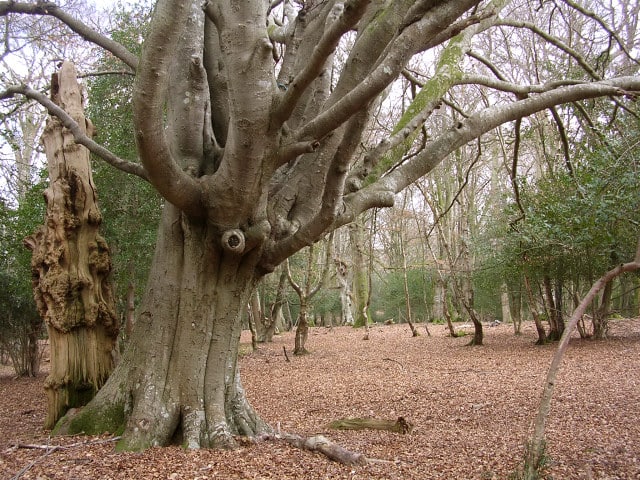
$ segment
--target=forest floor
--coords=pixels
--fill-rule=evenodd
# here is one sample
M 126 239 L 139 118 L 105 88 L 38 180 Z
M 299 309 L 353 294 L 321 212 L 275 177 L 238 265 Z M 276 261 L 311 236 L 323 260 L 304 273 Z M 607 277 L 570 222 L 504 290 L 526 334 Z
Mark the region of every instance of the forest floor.
M 266 421 L 286 432 L 307 436 L 319 433 L 348 449 L 382 461 L 356 467 L 340 465 L 319 454 L 299 450 L 283 442 L 273 441 L 243 446 L 235 451 L 187 450 L 179 447 L 153 448 L 141 453 L 117 453 L 110 437 L 49 437 L 42 427 L 45 415 L 44 374 L 34 379 L 14 378 L 8 367 L 0 367 L 0 479 L 306 479 L 508 479 L 521 462 L 549 363 L 556 345 L 536 346 L 534 326 L 526 324 L 517 338 L 508 324 L 485 329 L 485 347 L 465 347 L 470 337 L 449 338 L 443 325 L 430 325 L 431 336 L 419 325 L 421 336 L 412 339 L 407 325 L 372 326 L 369 341 L 363 340 L 364 331 L 350 328 L 312 328 L 307 345 L 312 354 L 285 360 L 283 346 L 292 351 L 293 333 L 286 333 L 241 358 L 241 370 L 247 395 Z M 610 340 L 598 341 L 572 340 L 558 378 L 547 427 L 549 464 L 547 479 L 640 479 L 640 319 L 613 321 Z M 345 417 L 373 417 L 394 420 L 401 415 L 415 426 L 407 435 L 374 430 L 340 431 L 328 429 L 327 423 Z M 243 332 L 243 351 L 250 351 L 249 332 Z

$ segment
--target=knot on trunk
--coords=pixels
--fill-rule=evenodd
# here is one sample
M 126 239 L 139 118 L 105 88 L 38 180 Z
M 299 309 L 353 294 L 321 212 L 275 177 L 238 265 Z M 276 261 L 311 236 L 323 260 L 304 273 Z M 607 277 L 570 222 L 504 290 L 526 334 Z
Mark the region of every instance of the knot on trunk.
M 244 234 L 241 230 L 237 229 L 232 229 L 225 231 L 222 235 L 221 242 L 223 247 L 225 251 L 237 254 L 243 253 L 245 249 L 245 238 Z

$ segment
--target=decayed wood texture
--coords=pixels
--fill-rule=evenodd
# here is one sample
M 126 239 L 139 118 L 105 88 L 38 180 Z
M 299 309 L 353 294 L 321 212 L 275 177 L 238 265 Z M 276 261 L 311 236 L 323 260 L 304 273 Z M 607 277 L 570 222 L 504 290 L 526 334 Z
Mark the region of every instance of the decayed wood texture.
M 45 424 L 46 428 L 53 428 L 57 420 L 70 408 L 82 405 L 91 399 L 107 378 L 113 367 L 112 353 L 118 330 L 111 284 L 108 279 L 111 268 L 109 248 L 99 233 L 101 218 L 92 178 L 89 151 L 74 142 L 71 132 L 55 117 L 50 117 L 42 138 L 47 157 L 50 184 L 44 193 L 46 208 L 44 224 L 24 242 L 32 251 L 32 269 L 34 294 L 38 310 L 47 325 L 51 348 L 51 370 L 45 384 L 48 400 L 48 414 Z M 51 99 L 69 114 L 87 134 L 91 135 L 92 125 L 84 116 L 81 91 L 73 64 L 64 61 L 58 73 L 52 76 Z
M 411 433 L 414 426 L 403 417 L 399 417 L 395 420 L 393 420 L 374 418 L 347 418 L 335 420 L 329 424 L 329 428 L 344 430 L 356 430 L 369 429 L 382 430 L 405 434 Z

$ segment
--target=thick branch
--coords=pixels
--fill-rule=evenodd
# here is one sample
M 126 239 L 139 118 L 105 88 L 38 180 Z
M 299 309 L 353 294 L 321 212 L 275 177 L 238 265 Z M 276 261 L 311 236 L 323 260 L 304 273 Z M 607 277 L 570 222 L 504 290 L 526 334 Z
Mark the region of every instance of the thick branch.
M 443 31 L 444 26 L 452 23 L 469 8 L 478 3 L 470 0 L 455 2 L 448 2 L 447 6 L 437 15 L 428 15 L 423 19 L 406 27 L 392 42 L 385 56 L 369 74 L 361 82 L 328 108 L 297 131 L 295 135 L 296 139 L 321 138 L 339 126 L 356 113 L 367 107 L 370 101 L 374 98 L 396 79 L 412 56 L 424 49 L 424 45 L 435 36 Z
M 36 15 L 48 15 L 56 18 L 65 24 L 73 31 L 79 35 L 85 40 L 93 43 L 107 50 L 134 70 L 137 68 L 138 58 L 119 43 L 103 35 L 97 31 L 89 27 L 81 21 L 65 12 L 53 2 L 46 2 L 28 3 L 9 1 L 4 1 L 0 3 L 0 16 L 6 16 L 7 14 L 14 13 Z
M 165 199 L 189 215 L 202 216 L 200 188 L 196 180 L 181 170 L 171 153 L 165 134 L 164 120 L 168 75 L 176 48 L 190 10 L 190 2 L 185 3 L 160 0 L 157 4 L 153 18 L 151 32 L 146 41 L 144 50 L 139 64 L 137 77 L 134 86 L 133 101 L 134 123 L 136 127 L 136 139 L 142 162 L 146 168 L 151 182 Z
M 458 123 L 447 131 L 427 144 L 421 153 L 417 155 L 372 185 L 377 189 L 389 190 L 396 193 L 428 173 L 448 155 L 468 142 L 504 123 L 528 116 L 534 113 L 560 104 L 605 96 L 616 96 L 634 94 L 640 90 L 640 77 L 620 77 L 620 78 L 560 88 L 505 105 L 501 105 L 488 108 Z
M 12 86 L 0 94 L 0 100 L 10 98 L 15 95 L 19 94 L 36 101 L 42 105 L 48 110 L 50 114 L 55 116 L 61 121 L 62 125 L 72 132 L 75 143 L 85 146 L 88 150 L 101 158 L 109 164 L 118 169 L 137 176 L 148 181 L 147 173 L 143 166 L 120 158 L 93 140 L 83 130 L 71 116 L 56 104 L 47 96 L 27 86 L 22 85 L 20 86 Z

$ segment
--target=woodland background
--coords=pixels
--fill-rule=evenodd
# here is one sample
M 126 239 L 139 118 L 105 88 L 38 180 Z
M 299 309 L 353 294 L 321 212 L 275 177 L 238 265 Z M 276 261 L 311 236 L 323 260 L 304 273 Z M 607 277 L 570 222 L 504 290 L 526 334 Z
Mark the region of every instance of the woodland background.
M 41 459 L 41 450 L 22 447 L 50 442 L 38 426 L 43 415 L 37 393 L 47 366 L 37 349 L 46 334 L 32 301 L 30 254 L 21 244 L 43 219 L 42 193 L 47 183 L 39 141 L 47 114 L 40 107 L 22 102 L 3 105 L 1 136 L 0 263 L 0 357 L 5 366 L 1 380 L 3 413 L 1 466 L 12 476 L 31 461 L 38 460 L 24 478 L 68 478 L 64 465 L 79 475 L 122 471 L 159 469 L 157 478 L 197 476 L 196 469 L 225 468 L 228 478 L 269 478 L 264 465 L 278 464 L 278 478 L 300 475 L 300 468 L 312 468 L 309 478 L 451 478 L 454 473 L 474 478 L 502 478 L 517 467 L 539 395 L 546 364 L 565 320 L 594 281 L 607 269 L 635 258 L 640 222 L 640 161 L 638 114 L 604 99 L 563 106 L 502 127 L 457 151 L 430 174 L 398 195 L 395 208 L 375 210 L 316 245 L 300 252 L 263 282 L 248 307 L 244 339 L 243 373 L 248 390 L 268 420 L 304 434 L 325 430 L 326 422 L 341 416 L 408 416 L 417 426 L 411 435 L 330 432 L 332 438 L 366 454 L 398 463 L 355 472 L 283 446 L 270 453 L 264 445 L 245 449 L 241 455 L 154 451 L 144 456 L 111 456 L 109 444 L 59 450 Z M 632 420 L 639 412 L 637 364 L 639 335 L 637 319 L 640 300 L 640 278 L 635 274 L 620 277 L 596 300 L 579 325 L 556 396 L 549 432 L 551 471 L 559 478 L 632 478 L 640 474 L 640 433 Z M 133 78 L 119 72 L 116 60 L 53 28 L 48 18 L 14 23 L 33 46 L 1 55 L 3 83 L 27 83 L 47 89 L 52 64 L 71 57 L 85 77 L 88 116 L 96 126 L 96 138 L 122 158 L 134 156 L 128 101 Z M 638 3 L 585 2 L 573 17 L 550 16 L 547 33 L 568 47 L 557 50 L 542 48 L 534 30 L 519 29 L 521 52 L 497 50 L 498 66 L 534 83 L 542 70 L 579 77 L 570 56 L 597 72 L 622 71 L 637 75 Z M 118 311 L 123 325 L 120 341 L 124 348 L 147 275 L 162 203 L 152 188 L 95 160 L 93 171 L 103 218 L 103 232 L 111 248 Z M 150 12 L 145 4 L 115 5 L 107 16 L 81 1 L 71 1 L 66 7 L 101 27 L 133 52 L 139 51 Z M 382 101 L 371 139 L 387 136 L 423 81 L 407 72 Z M 308 345 L 311 355 L 284 360 L 282 347 L 293 350 L 291 336 L 304 303 L 314 328 Z M 492 102 L 479 88 L 460 86 L 444 100 L 460 118 L 476 104 Z M 485 328 L 482 349 L 463 349 L 475 332 L 470 314 Z M 617 26 L 606 39 L 594 33 L 602 18 Z M 532 2 L 531 16 L 546 14 L 554 2 Z M 628 55 L 613 54 L 610 47 L 618 41 Z M 533 319 L 544 329 L 544 339 L 534 327 Z M 443 125 L 452 119 L 435 117 Z

